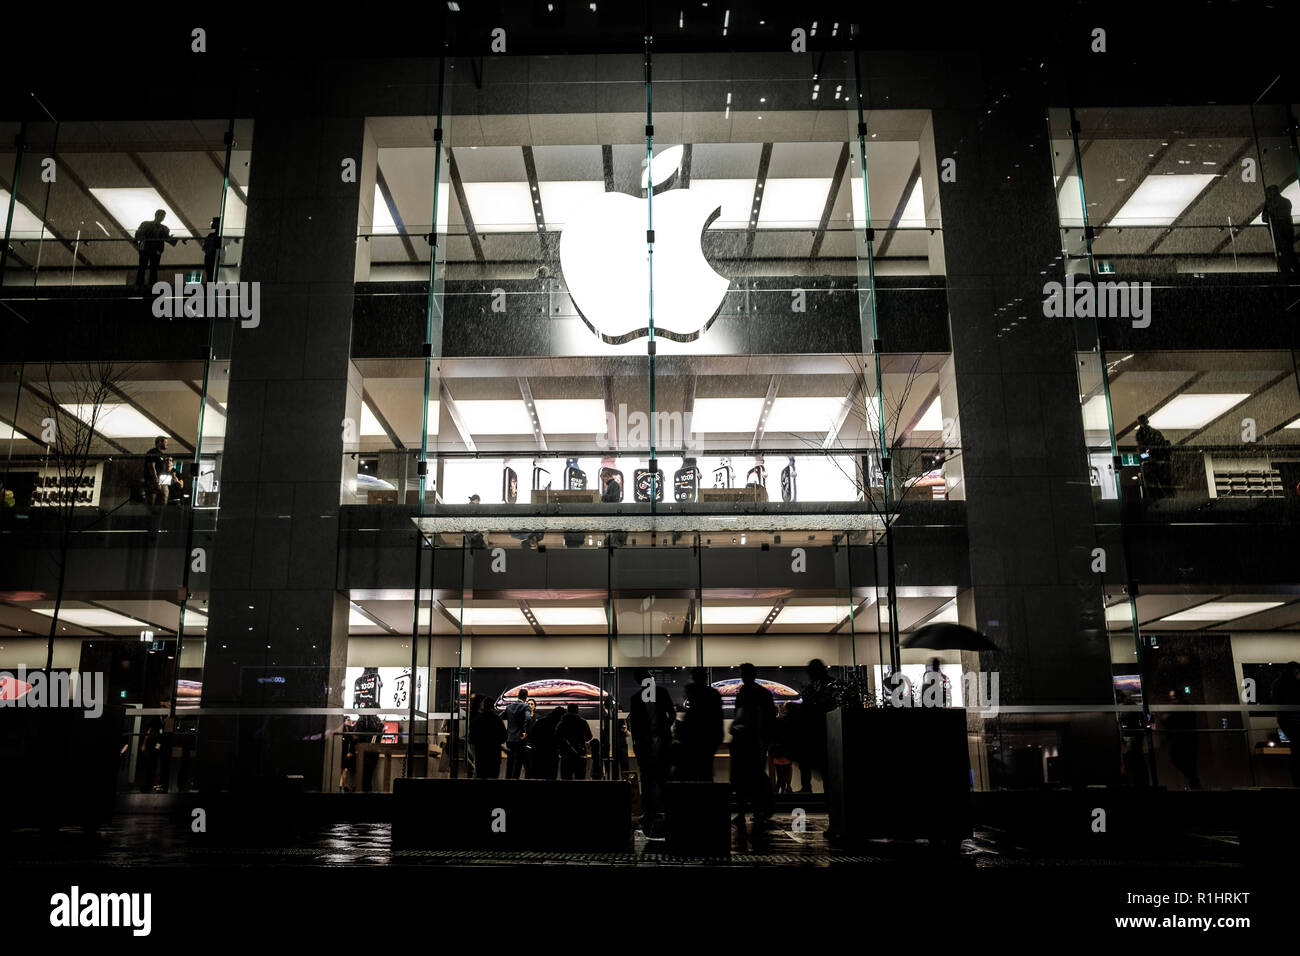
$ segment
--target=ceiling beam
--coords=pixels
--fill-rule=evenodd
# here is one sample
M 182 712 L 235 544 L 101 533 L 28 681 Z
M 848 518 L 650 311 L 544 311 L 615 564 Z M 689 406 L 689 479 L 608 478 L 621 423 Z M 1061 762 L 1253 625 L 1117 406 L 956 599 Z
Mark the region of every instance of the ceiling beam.
M 773 143 L 765 142 L 762 146 L 753 199 L 751 205 L 751 212 L 747 232 L 744 258 L 749 258 L 752 254 L 756 234 L 757 224 L 761 211 L 762 199 L 771 158 Z
M 601 146 L 603 174 L 605 189 L 606 192 L 613 192 L 615 188 L 613 165 L 612 145 L 605 144 Z
M 70 163 L 64 162 L 59 171 L 62 175 L 81 191 L 92 206 L 102 214 L 104 222 L 100 224 L 109 235 L 110 239 L 125 239 L 133 242 L 133 233 L 129 233 L 118 222 L 105 206 L 103 206 L 86 185 L 70 167 Z M 113 236 L 115 230 L 119 235 Z
M 846 141 L 843 145 L 837 161 L 820 222 L 811 247 L 810 258 L 816 258 L 819 254 L 837 200 L 840 187 L 844 178 L 850 155 L 849 145 Z
M 678 173 L 679 184 L 681 188 L 689 188 L 691 175 L 691 167 L 693 155 L 693 148 L 692 144 L 683 144 L 683 154 Z
M 940 388 L 937 382 L 936 382 L 916 411 L 907 425 L 902 432 L 901 438 L 905 441 L 914 429 L 934 401 L 938 399 L 940 394 Z
M 1114 207 L 1114 211 L 1118 213 L 1135 193 L 1140 186 L 1172 149 L 1173 138 L 1167 144 L 1158 148 L 1154 154 L 1150 156 L 1140 172 L 1126 187 Z M 1097 223 L 1085 207 L 1084 215 L 1089 225 L 1094 226 L 1094 232 L 1098 233 L 1104 228 L 1110 228 L 1123 229 L 1123 226 L 1110 227 L 1108 223 Z M 1087 201 L 1086 180 L 1083 185 L 1084 193 L 1083 199 Z
M 831 428 L 826 434 L 822 444 L 824 450 L 832 448 L 837 441 L 840 432 L 855 404 L 861 396 L 862 392 L 861 380 L 855 380 L 849 392 L 843 401 L 841 408 L 836 415 Z
M 224 180 L 235 193 L 242 202 L 247 206 L 248 200 L 245 190 L 231 179 L 229 177 L 224 165 L 224 160 L 216 153 L 212 151 L 208 151 L 207 155 L 221 174 Z
M 362 397 L 363 403 L 368 407 L 396 449 L 405 451 L 405 447 L 390 424 L 366 389 L 363 386 Z
M 537 620 L 533 612 L 529 603 L 526 599 L 518 599 L 516 603 L 537 636 L 546 636 L 546 632 Z
M 206 231 L 200 231 L 188 218 L 182 210 L 181 206 L 169 192 L 159 182 L 153 172 L 137 152 L 127 152 L 127 156 L 138 169 L 148 182 L 151 187 L 155 189 L 168 207 L 172 210 L 191 236 L 200 240 L 206 235 Z
M 410 262 L 418 262 L 419 258 L 409 237 L 406 226 L 401 216 L 393 196 L 380 167 L 376 163 L 376 183 L 383 201 L 388 209 L 391 218 L 397 230 Z M 373 232 L 373 216 L 372 218 L 372 234 Z
M 137 402 L 127 393 L 115 385 L 110 384 L 106 387 L 112 394 L 123 402 L 129 405 L 138 413 L 144 417 L 160 431 L 175 439 L 184 449 L 192 454 L 195 450 L 195 445 L 187 441 L 174 429 L 167 425 Z
M 548 451 L 545 438 L 540 427 L 540 420 L 527 377 L 519 376 L 516 380 L 523 400 L 531 420 L 534 435 L 538 451 Z
M 443 381 L 440 385 L 440 398 L 468 451 L 476 453 L 477 449 L 470 432 L 463 421 L 455 401 Z
M 1158 247 L 1174 234 L 1176 229 L 1187 219 L 1214 189 L 1218 181 L 1210 183 L 1198 193 L 1184 209 L 1149 246 L 1144 254 L 1149 255 L 1156 254 Z M 1251 148 L 1253 144 L 1252 140 L 1247 139 L 1225 163 L 1223 168 L 1230 171 L 1239 167 L 1239 162 Z
M 481 241 L 473 222 L 473 218 L 461 178 L 458 165 L 455 159 L 455 148 L 448 148 L 447 152 L 448 160 L 448 173 L 465 226 L 467 235 L 476 259 L 480 264 L 486 262 Z M 433 227 L 435 234 L 437 229 L 436 222 Z
M 1252 400 L 1294 375 L 1294 370 L 1286 370 L 1272 378 L 1248 395 L 1246 399 L 1228 409 L 1192 433 L 1175 443 L 1178 446 L 1184 446 L 1208 430 L 1228 415 L 1235 413 L 1240 413 L 1240 409 Z
M 1148 417 L 1167 405 L 1186 389 L 1193 385 L 1206 374 L 1205 370 L 1193 374 L 1187 379 L 1181 383 L 1172 391 L 1167 394 L 1145 412 Z M 1136 419 L 1114 434 L 1117 442 L 1137 429 L 1139 424 Z
M 27 381 L 22 386 L 45 403 L 46 407 L 50 409 L 55 416 L 61 415 L 78 423 L 83 427 L 89 427 L 89 425 L 72 415 L 55 402 L 51 396 L 44 393 Z M 132 454 L 128 449 L 99 432 L 92 430 L 92 435 L 98 435 L 102 441 L 124 455 Z
M 889 226 L 879 247 L 875 252 L 876 257 L 883 257 L 891 243 L 913 191 L 920 179 L 921 169 L 919 157 L 911 171 L 890 221 Z
M 764 435 L 766 427 L 766 421 L 772 404 L 776 397 L 779 387 L 779 376 L 773 374 L 769 380 L 769 384 L 765 396 L 764 401 L 752 440 L 751 448 L 757 450 Z

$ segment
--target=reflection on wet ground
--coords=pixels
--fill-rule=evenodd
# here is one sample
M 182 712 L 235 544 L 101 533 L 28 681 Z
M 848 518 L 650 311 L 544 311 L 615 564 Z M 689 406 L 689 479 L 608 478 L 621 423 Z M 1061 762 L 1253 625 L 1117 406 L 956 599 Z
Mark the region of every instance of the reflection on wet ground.
M 487 866 L 545 864 L 639 866 L 784 866 L 821 867 L 922 862 L 964 868 L 1085 865 L 1093 867 L 1142 865 L 1141 861 L 1074 858 L 1033 852 L 1010 843 L 996 829 L 977 827 L 956 853 L 942 854 L 921 842 L 870 841 L 847 851 L 826 841 L 826 814 L 808 814 L 804 833 L 791 830 L 791 816 L 777 813 L 766 836 L 741 848 L 734 827 L 731 857 L 690 857 L 671 854 L 662 839 L 648 839 L 637 829 L 631 849 L 620 853 L 579 853 L 530 851 L 402 850 L 391 846 L 391 824 L 378 822 L 335 823 L 321 827 L 289 845 L 200 846 L 190 843 L 185 823 L 161 814 L 119 814 L 112 823 L 90 837 L 69 829 L 46 833 L 19 829 L 10 834 L 5 862 L 19 866 L 181 866 L 260 865 L 329 867 L 404 866 Z M 1189 832 L 1151 865 L 1173 862 L 1228 868 L 1243 865 L 1236 836 L 1209 832 Z

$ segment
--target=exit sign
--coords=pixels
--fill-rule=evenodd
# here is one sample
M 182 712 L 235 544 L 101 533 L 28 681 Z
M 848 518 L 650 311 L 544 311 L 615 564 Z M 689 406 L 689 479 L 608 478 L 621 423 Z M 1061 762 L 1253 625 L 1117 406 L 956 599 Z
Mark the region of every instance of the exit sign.
M 1123 466 L 1139 466 L 1141 462 L 1139 455 L 1135 453 L 1122 453 L 1121 457 Z
M 1100 274 L 1115 274 L 1115 268 L 1113 262 L 1103 261 L 1098 261 L 1097 266 L 1097 272 Z

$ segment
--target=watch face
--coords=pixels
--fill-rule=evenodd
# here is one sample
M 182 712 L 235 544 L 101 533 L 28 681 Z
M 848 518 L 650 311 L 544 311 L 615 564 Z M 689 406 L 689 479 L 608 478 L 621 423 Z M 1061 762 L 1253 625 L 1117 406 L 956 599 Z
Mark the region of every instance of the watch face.
M 634 474 L 634 487 L 635 501 L 650 502 L 652 486 L 654 491 L 654 499 L 661 502 L 665 496 L 663 487 L 664 481 L 662 470 L 637 469 Z
M 676 501 L 693 501 L 697 498 L 699 482 L 699 470 L 692 466 L 678 470 L 675 474 L 674 487 L 674 496 Z

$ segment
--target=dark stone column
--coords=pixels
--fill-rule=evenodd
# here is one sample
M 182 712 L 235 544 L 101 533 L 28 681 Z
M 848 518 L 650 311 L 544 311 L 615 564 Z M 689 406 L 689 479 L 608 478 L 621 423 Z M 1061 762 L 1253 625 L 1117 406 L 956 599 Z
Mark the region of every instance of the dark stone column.
M 1046 109 L 1014 94 L 932 113 L 936 157 L 956 159 L 956 182 L 940 183 L 944 246 L 970 542 L 971 577 L 977 625 L 1002 651 L 979 656 L 981 668 L 999 671 L 1001 705 L 1111 705 L 1113 701 L 1100 576 L 1091 573 L 1091 551 L 1098 544 L 1082 424 L 1073 332 L 1067 321 L 1042 316 L 1043 284 L 1063 274 Z M 1003 717 L 1001 730 L 1040 730 L 1059 741 L 1067 780 L 1077 783 L 1109 780 L 1118 761 L 1114 716 Z M 1122 555 L 1110 555 L 1112 566 L 1120 566 Z
M 328 117 L 321 107 L 296 109 L 291 90 L 282 98 L 263 92 L 270 114 L 255 116 L 246 248 L 240 279 L 261 283 L 260 325 L 234 329 L 219 524 L 211 563 L 212 585 L 204 674 L 203 707 L 298 708 L 337 706 L 341 701 L 347 634 L 347 600 L 336 588 L 344 417 L 359 421 L 359 396 L 349 360 L 359 185 L 341 180 L 341 161 L 347 156 L 361 164 L 365 122 L 361 116 Z M 230 786 L 252 777 L 302 774 L 308 790 L 321 786 L 324 716 L 204 717 L 200 723 L 200 784 L 206 789 Z

